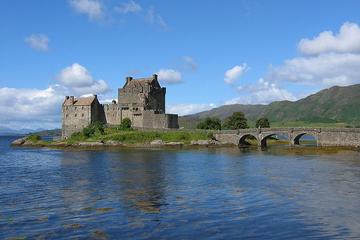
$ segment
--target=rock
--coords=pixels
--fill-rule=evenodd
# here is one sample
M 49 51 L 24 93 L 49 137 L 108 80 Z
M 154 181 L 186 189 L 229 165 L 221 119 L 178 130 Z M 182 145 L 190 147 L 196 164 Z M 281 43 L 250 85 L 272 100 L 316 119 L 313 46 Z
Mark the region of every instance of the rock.
M 154 146 L 163 145 L 164 145 L 164 142 L 162 140 L 158 139 L 156 140 L 154 140 L 150 142 L 150 145 Z
M 80 146 L 91 147 L 103 146 L 105 144 L 102 142 L 80 142 L 74 145 Z
M 119 146 L 123 144 L 119 141 L 109 140 L 107 141 L 106 142 L 105 140 L 104 145 L 109 146 Z
M 10 144 L 14 146 L 19 146 L 24 144 L 26 142 L 25 138 L 20 138 L 15 140 Z
M 208 140 L 193 140 L 192 142 L 191 140 L 191 145 L 199 145 L 206 146 L 210 144 L 210 141 Z
M 185 143 L 181 142 L 169 142 L 164 145 L 168 146 L 181 146 Z

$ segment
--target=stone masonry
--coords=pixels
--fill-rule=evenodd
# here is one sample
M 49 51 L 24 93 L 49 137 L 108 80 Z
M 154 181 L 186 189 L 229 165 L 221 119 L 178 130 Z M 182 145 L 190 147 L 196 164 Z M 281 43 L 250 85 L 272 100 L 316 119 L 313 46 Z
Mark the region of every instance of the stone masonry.
M 245 129 L 231 130 L 219 131 L 214 134 L 215 139 L 220 142 L 223 143 L 238 145 L 240 146 L 245 144 L 247 138 L 251 136 L 257 140 L 259 146 L 264 147 L 267 145 L 267 139 L 273 136 L 280 135 L 287 136 L 291 145 L 300 145 L 300 138 L 305 134 L 313 136 L 315 139 L 317 146 L 345 146 L 360 147 L 360 129 L 358 128 L 287 128 L 254 128 L 252 129 Z
M 133 79 L 132 77 L 127 77 L 123 88 L 118 88 L 118 100 L 113 100 L 111 104 L 100 104 L 96 96 L 77 98 L 73 96 L 66 96 L 62 106 L 62 137 L 67 138 L 73 133 L 80 131 L 91 123 L 98 121 L 108 125 L 119 125 L 124 118 L 128 118 L 132 121 L 132 126 L 136 128 L 161 129 L 178 128 L 178 114 L 165 114 L 165 100 L 166 88 L 160 86 L 156 73 L 152 77 L 148 78 Z

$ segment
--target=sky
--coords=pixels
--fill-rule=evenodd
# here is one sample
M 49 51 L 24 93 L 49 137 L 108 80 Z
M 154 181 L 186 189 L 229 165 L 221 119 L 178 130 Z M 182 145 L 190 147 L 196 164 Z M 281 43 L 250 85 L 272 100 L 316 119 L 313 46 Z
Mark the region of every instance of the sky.
M 97 94 L 102 103 L 117 99 L 117 88 L 122 87 L 126 76 L 147 77 L 155 73 L 159 75 L 160 84 L 167 88 L 166 103 L 167 112 L 183 115 L 199 112 L 227 104 L 267 104 L 274 101 L 287 100 L 294 101 L 335 85 L 345 86 L 360 83 L 360 1 L 354 0 L 300 0 L 171 0 L 56 0 L 1 0 L 0 8 L 0 127 L 16 129 L 26 128 L 39 129 L 61 128 L 61 105 L 66 95 L 78 96 Z

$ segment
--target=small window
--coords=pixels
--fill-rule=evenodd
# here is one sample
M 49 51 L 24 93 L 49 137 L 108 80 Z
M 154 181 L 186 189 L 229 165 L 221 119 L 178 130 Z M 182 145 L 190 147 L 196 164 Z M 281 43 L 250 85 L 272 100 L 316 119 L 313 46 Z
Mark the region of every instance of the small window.
M 66 119 L 68 116 L 68 114 L 66 114 Z
M 75 117 L 77 117 L 77 114 L 75 114 Z
M 84 117 L 84 113 L 83 112 L 82 117 Z
M 84 110 L 84 107 L 80 108 L 83 110 Z
M 77 110 L 77 107 L 75 107 L 75 110 Z

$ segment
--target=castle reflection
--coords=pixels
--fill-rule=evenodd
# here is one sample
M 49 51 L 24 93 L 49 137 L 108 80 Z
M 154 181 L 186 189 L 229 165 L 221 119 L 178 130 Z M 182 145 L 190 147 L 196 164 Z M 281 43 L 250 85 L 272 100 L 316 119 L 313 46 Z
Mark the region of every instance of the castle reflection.
M 164 166 L 165 157 L 164 153 L 157 151 L 152 152 L 134 151 L 130 154 L 122 150 L 121 152 L 113 151 L 96 151 L 62 152 L 62 159 L 61 164 L 62 168 L 66 168 L 67 171 L 61 171 L 63 174 L 62 179 L 63 185 L 59 190 L 64 202 L 64 205 L 68 207 L 70 211 L 85 209 L 102 209 L 110 206 L 105 206 L 101 205 L 102 200 L 120 205 L 124 210 L 128 211 L 129 207 L 135 209 L 148 213 L 159 213 L 162 207 L 167 205 L 164 195 L 165 187 L 166 170 Z

